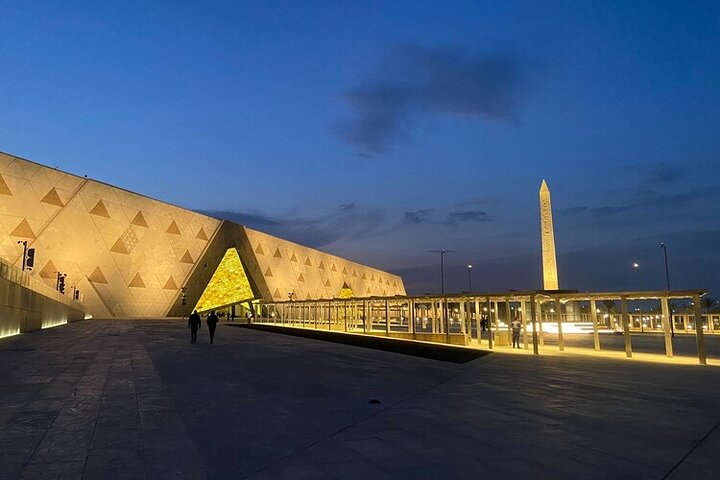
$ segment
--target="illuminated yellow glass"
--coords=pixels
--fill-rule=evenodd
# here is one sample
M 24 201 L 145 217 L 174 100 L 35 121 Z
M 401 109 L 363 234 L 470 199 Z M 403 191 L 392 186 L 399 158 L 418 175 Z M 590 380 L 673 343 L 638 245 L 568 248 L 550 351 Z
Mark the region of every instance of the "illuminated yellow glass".
M 199 311 L 207 311 L 228 305 L 250 300 L 255 297 L 236 249 L 232 247 L 226 251 L 224 256 L 213 275 L 205 290 L 201 296 L 195 308 Z

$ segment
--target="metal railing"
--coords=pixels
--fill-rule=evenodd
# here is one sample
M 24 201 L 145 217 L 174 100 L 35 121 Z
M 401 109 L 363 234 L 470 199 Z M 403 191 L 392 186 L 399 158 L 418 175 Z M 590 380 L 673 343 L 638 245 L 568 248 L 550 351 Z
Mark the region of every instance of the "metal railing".
M 22 286 L 34 292 L 54 300 L 65 305 L 82 310 L 82 305 L 71 298 L 48 286 L 42 281 L 35 278 L 30 274 L 11 264 L 0 257 L 0 277 L 11 282 Z

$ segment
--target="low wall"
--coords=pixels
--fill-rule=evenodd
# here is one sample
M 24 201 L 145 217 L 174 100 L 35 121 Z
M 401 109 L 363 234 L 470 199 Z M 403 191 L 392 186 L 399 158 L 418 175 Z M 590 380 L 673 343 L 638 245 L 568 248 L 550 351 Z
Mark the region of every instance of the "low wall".
M 387 333 L 385 332 L 371 331 L 363 334 L 380 336 L 384 337 L 423 341 L 427 342 L 451 344 L 452 345 L 460 345 L 464 346 L 468 345 L 468 336 L 461 334 L 452 334 L 448 335 L 441 333 L 421 333 L 393 332 Z
M 9 271 L 5 264 L 0 269 L 0 338 L 29 331 L 56 326 L 84 319 L 84 313 L 75 302 L 65 297 L 61 298 L 54 298 L 39 292 L 12 280 L 22 281 L 23 275 L 18 272 Z M 60 293 L 56 293 L 56 297 L 60 297 Z M 18 278 L 12 278 L 14 273 Z
M 383 335 L 351 334 L 338 331 L 318 330 L 266 324 L 250 324 L 224 323 L 224 325 L 295 336 L 355 346 L 387 351 L 454 363 L 465 363 L 491 353 L 487 350 L 471 349 L 454 345 L 425 343 L 417 341 L 409 341 Z

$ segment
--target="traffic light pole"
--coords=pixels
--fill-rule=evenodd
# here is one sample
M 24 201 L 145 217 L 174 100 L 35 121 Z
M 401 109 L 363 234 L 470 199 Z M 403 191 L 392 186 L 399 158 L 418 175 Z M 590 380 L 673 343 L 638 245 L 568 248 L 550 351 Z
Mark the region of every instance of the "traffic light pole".
M 26 267 L 27 252 L 28 250 L 27 245 L 27 241 L 17 241 L 18 244 L 22 244 L 23 246 L 22 267 L 22 271 L 25 271 Z
M 56 290 L 58 291 L 62 294 L 66 293 L 65 292 L 65 277 L 68 275 L 57 271 Z

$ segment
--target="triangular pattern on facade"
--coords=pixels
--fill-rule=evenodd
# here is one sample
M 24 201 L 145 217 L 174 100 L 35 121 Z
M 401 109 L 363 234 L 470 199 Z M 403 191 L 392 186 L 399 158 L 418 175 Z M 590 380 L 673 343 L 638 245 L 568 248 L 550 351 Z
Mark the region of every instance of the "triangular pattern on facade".
M 298 278 L 297 281 L 299 282 L 303 282 L 304 284 L 305 280 L 303 274 L 301 273 Z
M 192 257 L 189 252 L 189 250 L 186 250 L 186 251 L 179 262 L 189 264 L 193 264 L 195 263 Z
M 195 237 L 195 238 L 200 240 L 207 241 L 208 239 L 208 238 L 204 230 L 205 229 L 201 227 L 200 231 L 199 231 Z
M 138 211 L 138 212 L 135 216 L 131 222 L 131 224 L 137 226 L 147 228 L 149 227 L 147 222 L 142 212 L 143 211 Z
M 90 211 L 89 213 L 97 216 L 101 216 L 106 218 L 110 218 L 110 215 L 105 205 L 102 200 L 99 200 L 96 204 Z
M 56 278 L 56 273 L 58 269 L 50 259 L 39 273 L 40 277 L 48 279 Z
M 269 266 L 266 270 L 264 275 L 267 277 L 273 277 L 272 271 L 271 270 Z
M 297 262 L 297 258 L 295 254 L 293 253 L 291 256 L 290 261 L 295 262 Z
M 60 207 L 65 207 L 57 192 L 56 188 L 52 188 L 40 201 L 44 203 Z
M 322 260 L 318 266 L 318 268 L 323 270 L 325 269 L 325 265 L 324 264 Z
M 171 275 L 163 287 L 163 289 L 168 290 L 178 290 L 177 284 L 172 276 Z
M 264 255 L 264 251 L 261 244 L 258 244 L 258 245 L 255 250 L 255 253 L 260 255 Z
M 280 251 L 278 247 L 273 255 L 274 258 L 282 258 L 281 252 Z
M 128 285 L 129 287 L 140 288 L 145 288 L 146 286 L 138 271 L 130 283 Z
M 88 278 L 88 280 L 94 283 L 107 284 L 108 282 L 102 271 L 98 265 L 92 273 Z
M 337 272 L 337 271 L 336 267 L 334 263 L 331 264 L 331 269 L 329 269 L 333 272 Z
M 128 254 L 129 252 L 126 247 L 122 237 L 119 237 L 110 250 L 112 252 L 122 254 Z
M 23 219 L 10 234 L 12 236 L 35 239 L 36 236 L 28 222 L 27 219 Z
M 304 263 L 304 264 L 308 266 L 312 266 L 312 265 L 311 261 L 309 257 L 307 257 Z
M 175 221 L 173 220 L 166 230 L 166 233 L 176 235 L 181 235 L 180 229 L 178 227 Z
M 13 195 L 2 175 L 0 175 L 0 195 L 4 195 L 11 196 Z

